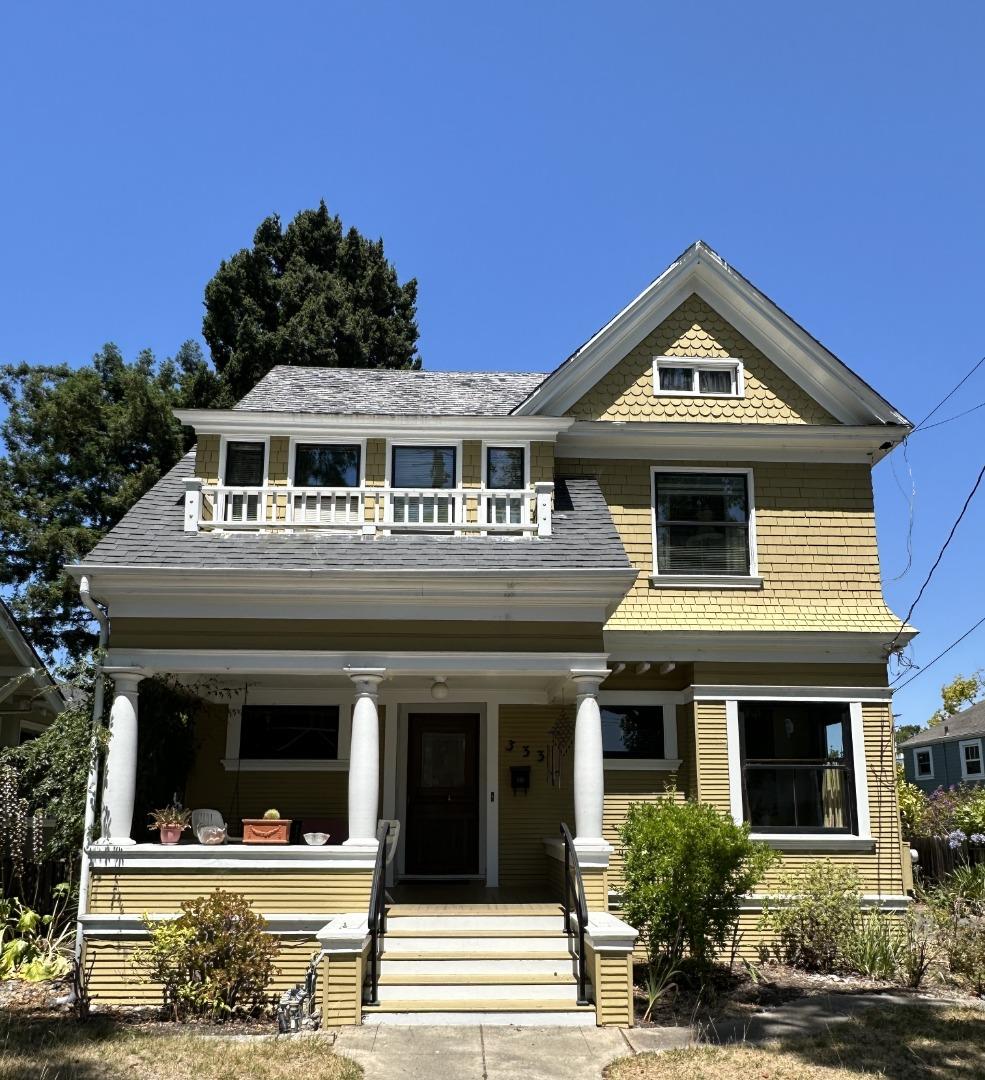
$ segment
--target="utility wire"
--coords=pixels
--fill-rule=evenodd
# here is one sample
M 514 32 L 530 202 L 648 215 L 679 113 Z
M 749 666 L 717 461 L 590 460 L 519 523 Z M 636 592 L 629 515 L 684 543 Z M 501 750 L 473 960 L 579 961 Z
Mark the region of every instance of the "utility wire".
M 901 690 L 932 667 L 939 660 L 969 636 L 976 630 L 985 623 L 985 615 L 980 620 L 958 638 L 949 645 L 940 653 L 901 684 L 893 689 L 897 691 Z
M 984 401 L 960 413 L 940 421 L 919 428 L 920 433 L 942 426 L 968 415 L 984 407 L 985 407 L 985 401 Z M 917 432 L 917 428 L 909 433 L 911 435 Z
M 921 421 L 912 429 L 911 434 L 918 430 L 922 429 L 924 424 L 939 410 L 941 406 L 947 402 L 957 391 L 985 362 L 985 354 L 978 361 L 945 397 L 941 399 Z
M 892 652 L 894 647 L 923 595 L 944 555 L 985 475 L 985 465 L 983 465 L 973 487 L 966 500 L 947 537 L 927 575 L 889 647 L 889 652 Z

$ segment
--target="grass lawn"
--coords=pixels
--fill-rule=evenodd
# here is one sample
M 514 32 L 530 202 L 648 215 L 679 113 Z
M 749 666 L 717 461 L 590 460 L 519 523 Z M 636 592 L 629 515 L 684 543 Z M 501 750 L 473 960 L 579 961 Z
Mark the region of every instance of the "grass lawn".
M 979 1080 L 985 1076 L 985 1011 L 973 1008 L 945 1008 L 916 1005 L 903 1007 L 871 1006 L 856 1018 L 832 1025 L 823 1035 L 754 1046 L 740 1044 L 642 1055 L 617 1061 L 605 1071 L 606 1080 L 858 1080 L 859 1076 L 885 1077 L 889 1080 Z
M 358 1080 L 363 1071 L 355 1063 L 333 1055 L 330 1041 L 323 1039 L 258 1040 L 242 1041 L 201 1037 L 194 1034 L 174 1034 L 177 1027 L 163 1024 L 150 1029 L 95 1016 L 83 1026 L 70 1017 L 11 1012 L 0 1016 L 0 1080 L 114 1080 L 125 1077 L 135 1080 L 272 1080 L 303 1077 L 307 1080 Z

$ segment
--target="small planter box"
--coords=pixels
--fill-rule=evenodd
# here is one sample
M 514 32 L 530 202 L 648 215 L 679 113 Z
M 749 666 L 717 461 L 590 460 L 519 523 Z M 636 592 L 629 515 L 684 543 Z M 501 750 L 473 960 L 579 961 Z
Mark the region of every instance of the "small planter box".
M 247 844 L 288 844 L 292 819 L 243 819 L 243 842 Z

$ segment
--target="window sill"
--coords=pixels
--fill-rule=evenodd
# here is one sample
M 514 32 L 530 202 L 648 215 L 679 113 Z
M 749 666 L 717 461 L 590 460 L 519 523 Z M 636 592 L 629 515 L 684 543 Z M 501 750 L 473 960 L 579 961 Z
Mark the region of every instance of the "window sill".
M 875 848 L 875 839 L 843 834 L 776 834 L 751 832 L 750 839 L 768 843 L 775 850 L 792 853 L 801 852 L 847 853 L 872 852 Z
M 347 771 L 349 767 L 348 759 L 246 759 L 222 758 L 221 763 L 225 771 L 238 772 L 317 772 Z
M 763 585 L 763 577 L 748 575 L 692 575 L 650 574 L 650 588 L 678 588 L 729 589 L 761 589 Z
M 616 771 L 675 771 L 681 766 L 681 759 L 619 758 L 604 758 L 604 769 Z
M 710 392 L 688 391 L 671 391 L 660 389 L 655 391 L 654 396 L 658 398 L 678 398 L 703 399 L 720 399 L 743 400 L 744 395 L 732 392 Z

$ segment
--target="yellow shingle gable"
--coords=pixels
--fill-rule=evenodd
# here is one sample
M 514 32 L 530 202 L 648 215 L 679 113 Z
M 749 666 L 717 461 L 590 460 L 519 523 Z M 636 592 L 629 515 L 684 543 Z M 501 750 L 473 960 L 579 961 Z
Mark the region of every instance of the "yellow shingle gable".
M 569 410 L 567 414 L 582 420 L 641 421 L 649 420 L 754 423 L 834 424 L 838 421 L 697 295 L 692 294 Z M 743 362 L 745 373 L 745 395 L 740 399 L 660 397 L 654 394 L 653 359 L 662 355 L 709 359 L 737 358 Z

